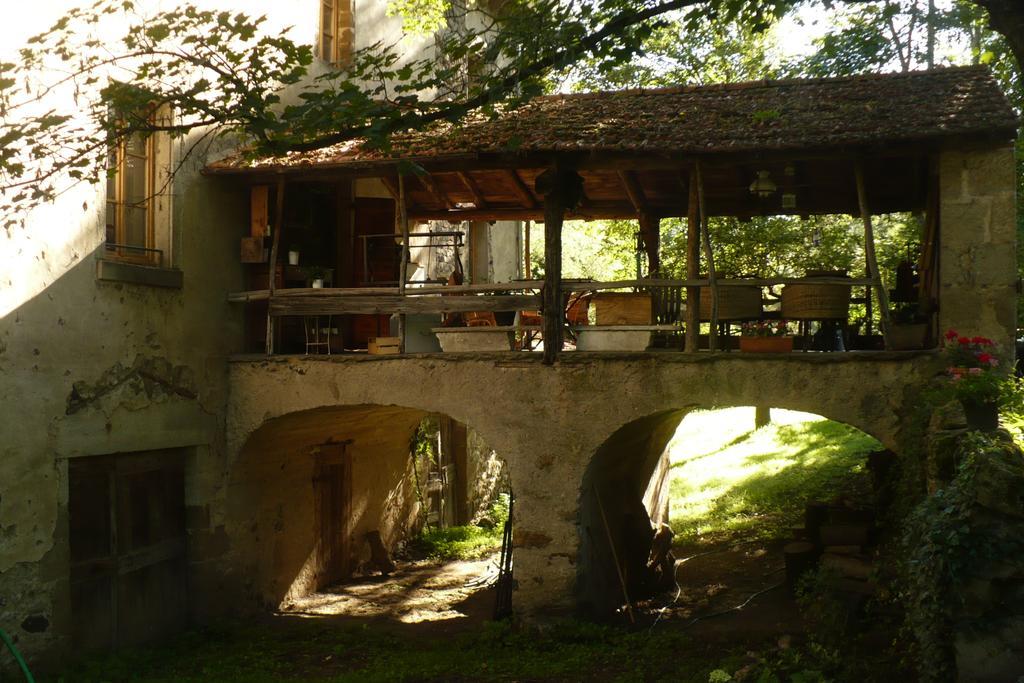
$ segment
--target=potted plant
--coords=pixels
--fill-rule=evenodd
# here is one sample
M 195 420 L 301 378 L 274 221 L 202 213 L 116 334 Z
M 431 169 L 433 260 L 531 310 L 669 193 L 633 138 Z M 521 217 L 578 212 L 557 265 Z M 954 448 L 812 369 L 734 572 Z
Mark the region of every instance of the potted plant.
M 788 323 L 784 320 L 759 320 L 742 323 L 742 328 L 740 340 L 740 348 L 741 352 L 766 353 L 787 353 L 793 350 L 793 337 L 788 334 Z
M 924 349 L 927 343 L 929 326 L 927 317 L 921 313 L 919 305 L 913 301 L 894 304 L 889 333 L 891 349 L 896 350 L 909 350 Z
M 1000 360 L 998 346 L 990 339 L 978 336 L 972 337 L 961 336 L 954 330 L 949 330 L 944 336 L 944 353 L 948 365 L 945 373 L 946 387 L 962 405 L 969 428 L 984 431 L 992 431 L 998 427 L 999 408 L 1019 399 L 1017 383 L 1013 376 L 1011 363 Z
M 299 245 L 291 245 L 288 249 L 288 265 L 296 266 L 299 264 L 300 250 Z

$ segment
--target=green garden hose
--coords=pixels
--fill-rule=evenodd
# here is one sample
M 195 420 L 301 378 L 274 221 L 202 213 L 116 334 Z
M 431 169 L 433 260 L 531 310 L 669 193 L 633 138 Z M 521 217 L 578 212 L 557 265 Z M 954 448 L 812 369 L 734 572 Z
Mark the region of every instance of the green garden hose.
M 19 651 L 6 633 L 0 628 L 0 638 L 12 654 L 19 665 L 25 677 L 26 683 L 35 683 L 35 679 L 29 670 L 25 661 Z

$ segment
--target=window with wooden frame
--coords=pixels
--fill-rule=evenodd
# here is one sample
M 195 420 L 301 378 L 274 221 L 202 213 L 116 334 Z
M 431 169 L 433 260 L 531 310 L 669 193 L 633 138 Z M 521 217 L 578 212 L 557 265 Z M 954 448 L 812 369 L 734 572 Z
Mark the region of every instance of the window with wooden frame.
M 160 196 L 167 184 L 166 165 L 161 166 L 162 158 L 170 152 L 166 134 L 136 132 L 122 138 L 109 149 L 106 195 L 106 216 L 105 257 L 144 265 L 168 266 L 169 224 L 167 213 L 167 197 Z M 159 109 L 148 117 L 151 122 L 160 125 L 167 122 L 167 113 Z
M 320 20 L 319 53 L 321 59 L 335 66 L 344 66 L 350 62 L 352 55 L 354 26 L 352 4 L 352 0 L 320 0 Z

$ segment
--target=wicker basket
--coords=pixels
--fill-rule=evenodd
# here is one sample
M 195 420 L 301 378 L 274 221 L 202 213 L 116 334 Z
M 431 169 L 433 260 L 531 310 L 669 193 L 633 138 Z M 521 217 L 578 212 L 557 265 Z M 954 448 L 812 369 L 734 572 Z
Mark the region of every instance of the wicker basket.
M 838 284 L 819 284 L 809 282 L 805 283 L 786 285 L 781 292 L 781 314 L 784 319 L 802 320 L 846 319 L 848 315 L 851 295 L 851 286 Z
M 759 286 L 751 285 L 745 286 L 724 286 L 718 287 L 719 300 L 718 305 L 718 321 L 743 320 L 751 320 L 760 319 L 762 312 L 762 292 Z M 712 295 L 710 287 L 700 287 L 699 318 L 703 321 L 711 320 Z

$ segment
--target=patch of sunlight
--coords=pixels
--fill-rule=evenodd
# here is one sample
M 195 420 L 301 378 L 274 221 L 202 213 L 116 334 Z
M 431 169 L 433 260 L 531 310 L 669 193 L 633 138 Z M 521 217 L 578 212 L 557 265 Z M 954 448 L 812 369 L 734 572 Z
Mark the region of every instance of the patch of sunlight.
M 804 506 L 809 500 L 835 497 L 842 481 L 862 471 L 865 454 L 881 446 L 876 440 L 853 428 L 812 414 L 776 409 L 771 410 L 772 422 L 764 428 L 754 430 L 754 408 L 731 408 L 711 411 L 696 411 L 685 418 L 670 443 L 670 460 L 672 464 L 671 497 L 671 523 L 682 541 L 709 540 L 742 532 L 766 538 L 781 536 L 800 520 Z

